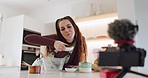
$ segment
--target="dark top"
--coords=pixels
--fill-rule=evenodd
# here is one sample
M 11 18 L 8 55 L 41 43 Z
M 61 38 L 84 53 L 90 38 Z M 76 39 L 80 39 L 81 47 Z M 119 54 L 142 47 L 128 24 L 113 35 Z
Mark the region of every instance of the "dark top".
M 32 35 L 28 35 L 25 37 L 25 41 L 32 44 L 39 45 L 47 46 L 50 50 L 51 51 L 49 52 L 54 54 L 54 57 L 57 58 L 62 58 L 67 55 L 69 54 L 69 52 L 65 51 L 54 53 L 53 53 L 54 51 L 55 50 L 54 45 L 54 43 L 57 39 L 58 41 L 58 38 L 56 34 L 48 35 L 44 36 L 40 36 L 35 34 L 30 34 Z M 67 64 L 70 65 L 78 65 L 80 61 L 81 62 L 82 62 L 86 61 L 87 49 L 86 47 L 85 49 L 86 45 L 85 39 L 86 38 L 82 37 L 83 44 L 80 46 L 75 46 L 74 50 L 73 50 L 72 54 L 70 54 L 70 58 Z M 77 47 L 84 47 L 81 51 L 83 52 L 78 52 L 80 48 Z

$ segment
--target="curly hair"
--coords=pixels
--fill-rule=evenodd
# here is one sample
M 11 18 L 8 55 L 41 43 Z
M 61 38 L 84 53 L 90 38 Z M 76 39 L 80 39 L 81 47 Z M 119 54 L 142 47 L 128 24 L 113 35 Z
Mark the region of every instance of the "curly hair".
M 134 39 L 136 32 L 137 34 L 138 28 L 138 26 L 131 23 L 129 20 L 125 19 L 120 19 L 122 20 L 116 20 L 113 22 L 109 24 L 108 33 L 109 37 L 115 40 L 115 41 L 118 40 L 133 40 L 133 37 Z

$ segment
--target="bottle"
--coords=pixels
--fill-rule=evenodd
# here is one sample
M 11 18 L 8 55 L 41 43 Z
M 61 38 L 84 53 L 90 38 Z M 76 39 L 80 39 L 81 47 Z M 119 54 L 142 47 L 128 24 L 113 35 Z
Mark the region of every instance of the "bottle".
M 110 44 L 108 44 L 108 46 L 105 51 L 108 52 L 112 51 L 112 45 Z

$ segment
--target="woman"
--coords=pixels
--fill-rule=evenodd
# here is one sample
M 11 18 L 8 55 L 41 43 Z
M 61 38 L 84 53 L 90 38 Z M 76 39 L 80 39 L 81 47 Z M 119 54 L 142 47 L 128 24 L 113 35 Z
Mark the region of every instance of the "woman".
M 58 67 L 58 65 L 60 61 L 57 60 L 60 60 L 62 58 L 64 61 L 64 67 L 68 65 L 78 65 L 80 61 L 81 62 L 85 62 L 86 61 L 87 53 L 87 47 L 85 39 L 82 35 L 81 32 L 80 32 L 78 27 L 74 21 L 70 16 L 66 16 L 66 17 L 61 18 L 56 21 L 56 30 L 57 34 L 43 36 L 33 35 L 35 34 L 29 35 L 28 34 L 25 38 L 25 40 L 29 43 L 35 44 L 38 45 L 43 45 L 47 46 L 47 53 L 49 54 L 47 54 L 50 58 L 50 60 L 54 65 Z M 66 46 L 71 46 L 69 47 L 73 46 L 74 48 L 73 50 L 69 51 L 64 51 L 66 50 Z

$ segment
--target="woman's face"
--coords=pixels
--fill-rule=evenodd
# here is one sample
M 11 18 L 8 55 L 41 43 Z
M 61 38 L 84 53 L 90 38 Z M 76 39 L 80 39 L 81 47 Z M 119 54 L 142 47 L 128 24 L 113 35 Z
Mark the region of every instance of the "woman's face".
M 67 41 L 68 42 L 72 42 L 74 38 L 75 32 L 74 28 L 70 21 L 66 19 L 65 19 L 61 21 L 60 20 L 59 25 L 60 31 L 62 35 Z

